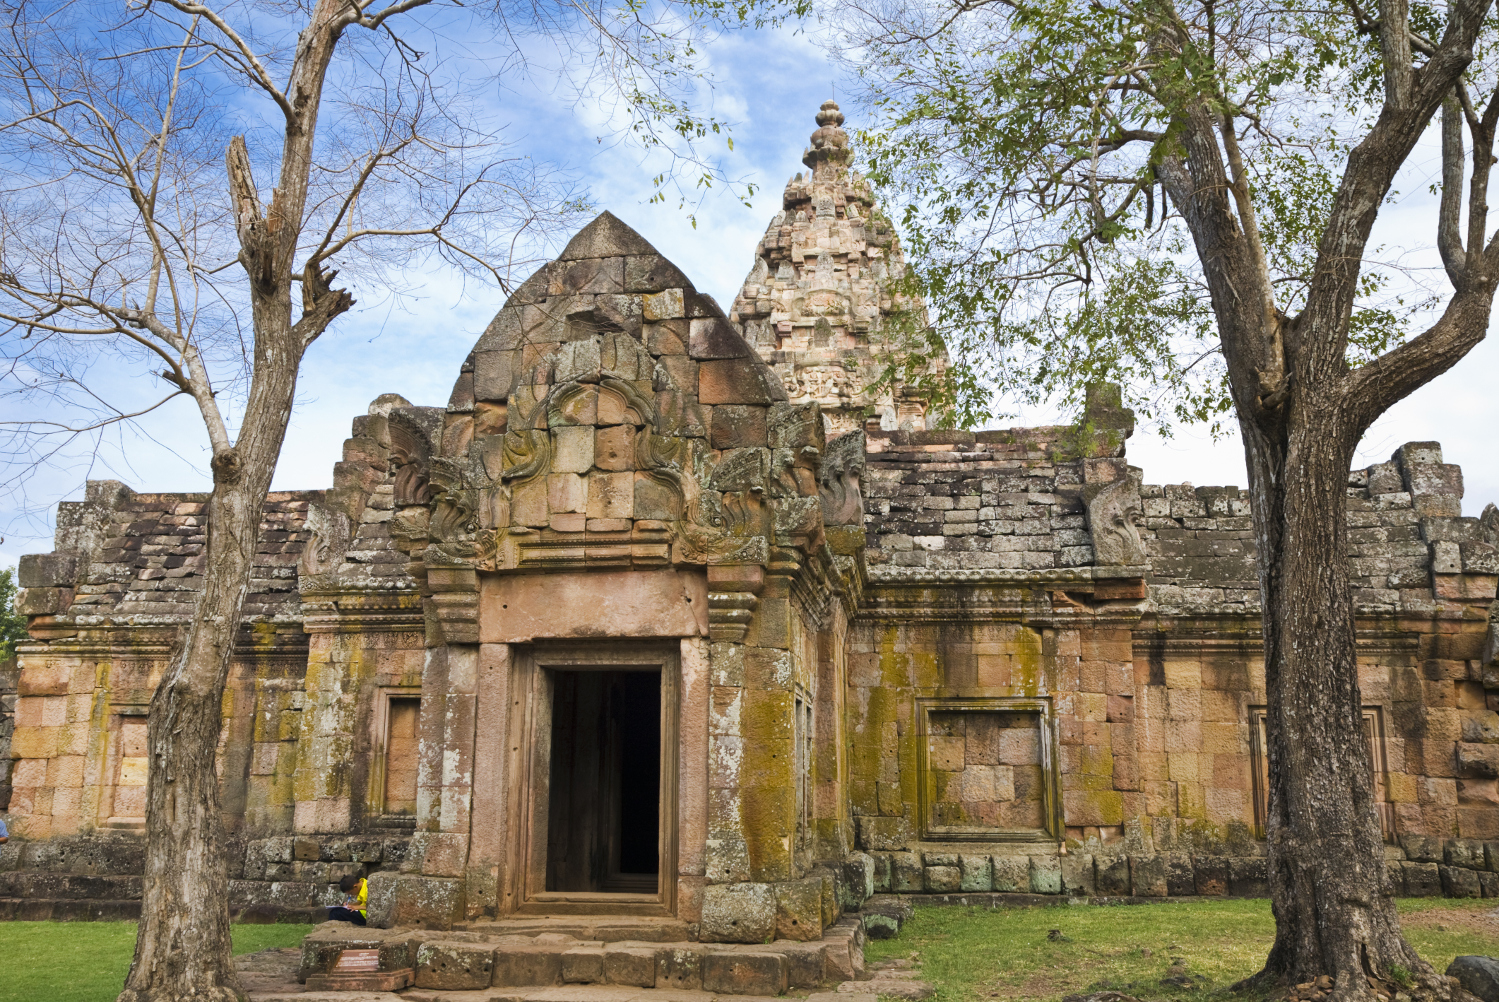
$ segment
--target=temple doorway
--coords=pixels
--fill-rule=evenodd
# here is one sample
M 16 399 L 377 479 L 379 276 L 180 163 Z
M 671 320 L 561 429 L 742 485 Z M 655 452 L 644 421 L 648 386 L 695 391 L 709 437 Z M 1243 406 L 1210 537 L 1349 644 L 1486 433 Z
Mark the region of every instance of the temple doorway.
M 587 670 L 548 668 L 552 703 L 545 891 L 655 895 L 659 884 L 661 835 L 661 670 Z
M 589 643 L 544 642 L 519 649 L 514 661 L 513 742 L 519 785 L 511 792 L 524 823 L 516 828 L 514 881 L 502 893 L 502 911 L 553 915 L 574 914 L 669 915 L 675 914 L 677 873 L 680 661 L 674 644 L 621 640 Z

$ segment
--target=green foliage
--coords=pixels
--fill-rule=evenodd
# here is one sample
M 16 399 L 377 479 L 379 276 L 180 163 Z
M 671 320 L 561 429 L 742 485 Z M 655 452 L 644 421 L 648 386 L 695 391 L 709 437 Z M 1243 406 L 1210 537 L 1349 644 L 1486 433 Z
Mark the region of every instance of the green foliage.
M 15 602 L 18 592 L 14 569 L 0 569 L 0 662 L 6 661 L 15 656 L 16 645 L 27 638 L 25 617 L 16 612 Z
M 879 30 L 862 37 L 862 74 L 879 121 L 859 137 L 870 178 L 900 219 L 912 263 L 901 291 L 926 297 L 935 321 L 924 339 L 908 331 L 899 346 L 923 355 L 927 343 L 944 339 L 956 363 L 938 401 L 958 424 L 991 418 L 994 389 L 1023 405 L 1055 399 L 1076 407 L 1085 383 L 1102 379 L 1123 382 L 1129 404 L 1164 433 L 1175 422 L 1205 423 L 1220 432 L 1231 408 L 1215 318 L 1196 245 L 1161 182 L 1161 165 L 1181 152 L 1184 116 L 1212 109 L 1227 159 L 1241 157 L 1278 307 L 1290 317 L 1303 308 L 1324 229 L 1349 152 L 1384 100 L 1380 45 L 1356 6 L 1330 0 L 1289 8 L 1256 0 L 1196 3 L 1035 0 L 953 7 L 931 0 L 908 4 L 876 4 Z M 1346 359 L 1358 366 L 1405 339 L 1410 318 L 1436 301 L 1428 295 L 1394 295 L 1391 269 L 1367 263 L 1347 333 Z M 1444 15 L 1428 5 L 1413 8 L 1414 24 L 1439 35 Z
M 734 147 L 728 124 L 716 116 L 702 114 L 691 102 L 699 85 L 711 82 L 711 73 L 702 62 L 704 43 L 719 31 L 772 28 L 806 17 L 811 9 L 810 0 L 685 0 L 660 6 L 641 0 L 626 0 L 613 14 L 613 22 L 605 37 L 631 40 L 630 54 L 623 67 L 608 70 L 617 75 L 631 115 L 630 130 L 637 143 L 674 153 L 674 168 L 655 175 L 650 203 L 666 203 L 669 187 L 675 187 L 680 207 L 687 205 L 691 192 L 704 193 L 723 180 L 746 207 L 757 189 L 748 180 L 731 180 L 698 153 L 697 144 L 707 139 L 721 137 L 730 153 Z M 690 189 L 682 186 L 685 179 L 691 178 Z M 689 167 L 684 172 L 679 165 L 684 160 Z M 695 229 L 695 213 L 688 215 Z

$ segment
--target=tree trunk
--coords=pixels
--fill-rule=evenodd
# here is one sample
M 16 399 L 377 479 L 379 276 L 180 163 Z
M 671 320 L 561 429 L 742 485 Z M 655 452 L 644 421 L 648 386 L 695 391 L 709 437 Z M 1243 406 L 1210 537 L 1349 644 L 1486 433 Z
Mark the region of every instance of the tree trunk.
M 276 332 L 257 335 L 253 381 L 238 443 L 213 457 L 214 488 L 206 509 L 207 543 L 202 571 L 205 586 L 188 629 L 153 697 L 148 722 L 147 844 L 141 918 L 133 961 L 119 1002 L 226 1002 L 245 999 L 232 968 L 226 860 L 222 832 L 216 753 L 221 729 L 223 693 L 259 541 L 262 510 L 290 413 L 301 354 L 299 340 L 284 321 Z M 284 312 L 289 322 L 289 295 Z
M 1348 471 L 1363 427 L 1350 427 L 1335 403 L 1312 390 L 1286 403 L 1287 417 L 1278 436 L 1251 421 L 1242 421 L 1261 573 L 1266 684 L 1269 797 L 1267 828 L 1268 872 L 1277 934 L 1264 969 L 1251 982 L 1300 984 L 1326 974 L 1336 978 L 1335 999 L 1359 997 L 1369 992 L 1368 976 L 1399 983 L 1408 975 L 1430 991 L 1446 996 L 1446 986 L 1403 938 L 1385 865 L 1381 832 L 1374 805 L 1369 750 L 1364 736 L 1347 547 L 1346 516 Z

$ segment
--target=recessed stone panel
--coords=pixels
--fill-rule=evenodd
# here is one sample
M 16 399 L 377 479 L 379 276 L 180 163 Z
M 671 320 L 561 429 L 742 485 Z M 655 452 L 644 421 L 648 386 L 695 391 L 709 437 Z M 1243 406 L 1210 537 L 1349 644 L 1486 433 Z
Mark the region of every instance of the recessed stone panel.
M 1033 703 L 983 699 L 950 701 L 938 700 L 923 701 L 922 766 L 921 770 L 922 828 L 926 838 L 992 838 L 1048 831 L 1054 790 L 1049 780 L 1049 760 L 1044 739 L 1048 720 L 1044 709 Z

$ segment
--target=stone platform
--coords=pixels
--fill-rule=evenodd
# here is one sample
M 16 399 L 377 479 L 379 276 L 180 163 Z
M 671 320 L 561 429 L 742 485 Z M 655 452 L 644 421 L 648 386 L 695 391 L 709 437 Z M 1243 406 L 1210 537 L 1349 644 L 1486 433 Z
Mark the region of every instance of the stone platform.
M 342 950 L 378 949 L 381 970 L 414 969 L 416 990 L 483 992 L 494 989 L 523 989 L 528 992 L 551 988 L 594 986 L 611 991 L 668 990 L 703 995 L 778 996 L 790 989 L 811 989 L 854 981 L 863 975 L 864 924 L 858 916 L 846 916 L 825 930 L 821 939 L 806 942 L 783 940 L 753 944 L 703 943 L 688 940 L 686 925 L 677 921 L 611 918 L 525 919 L 475 924 L 450 930 L 378 929 L 326 922 L 303 941 L 298 981 L 330 972 Z M 512 998 L 510 993 L 489 991 L 496 998 Z M 625 1002 L 611 995 L 608 1002 Z
M 728 996 L 709 992 L 662 989 L 644 989 L 615 986 L 570 985 L 451 991 L 413 989 L 399 993 L 373 992 L 250 992 L 251 1002 L 710 1002 L 731 998 L 736 1002 L 768 1002 L 768 999 L 739 995 Z M 850 993 L 840 992 L 811 993 L 804 1002 L 878 1002 L 874 992 Z

